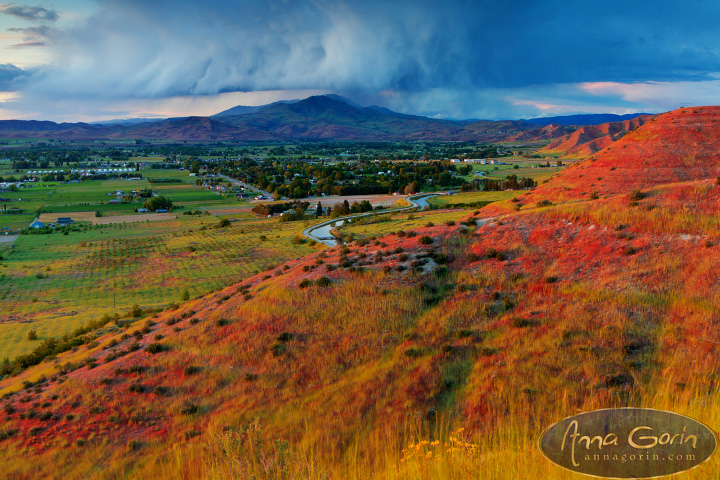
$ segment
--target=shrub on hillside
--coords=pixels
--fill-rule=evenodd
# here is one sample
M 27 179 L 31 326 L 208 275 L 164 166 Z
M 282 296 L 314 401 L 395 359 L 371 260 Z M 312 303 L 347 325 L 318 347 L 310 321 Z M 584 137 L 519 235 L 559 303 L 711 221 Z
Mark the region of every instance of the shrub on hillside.
M 185 403 L 184 403 L 180 410 L 181 413 L 185 415 L 193 415 L 199 412 L 199 406 L 191 402 L 187 402 Z
M 133 383 L 128 388 L 130 392 L 137 393 L 143 393 L 145 390 L 145 386 L 139 383 Z
M 153 389 L 153 393 L 157 396 L 165 396 L 169 394 L 169 388 L 167 387 L 158 385 Z
M 525 328 L 538 326 L 540 323 L 536 320 L 517 317 L 512 319 L 512 328 Z
M 623 254 L 628 256 L 633 255 L 637 252 L 636 248 L 632 246 L 629 245 L 625 247 L 624 248 L 622 252 Z
M 486 252 L 485 256 L 488 258 L 494 258 L 501 261 L 505 259 L 505 255 L 501 252 L 494 248 L 489 248 Z
M 424 245 L 428 245 L 433 243 L 433 239 L 430 236 L 424 235 L 418 239 L 418 243 Z
M 156 354 L 162 352 L 163 350 L 163 345 L 159 343 L 155 342 L 154 343 L 150 343 L 145 349 L 148 353 L 152 354 Z
M 645 193 L 638 189 L 635 189 L 628 193 L 628 199 L 632 202 L 637 202 L 643 199 L 647 196 Z

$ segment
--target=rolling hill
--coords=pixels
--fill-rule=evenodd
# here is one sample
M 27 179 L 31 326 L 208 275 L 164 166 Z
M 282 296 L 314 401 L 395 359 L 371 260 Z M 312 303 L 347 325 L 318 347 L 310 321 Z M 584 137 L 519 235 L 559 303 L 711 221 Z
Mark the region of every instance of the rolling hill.
M 576 129 L 573 127 L 567 127 L 557 124 L 551 124 L 540 128 L 529 130 L 513 135 L 506 139 L 505 142 L 535 142 L 556 139 L 570 135 Z
M 641 117 L 635 120 L 640 127 L 630 130 L 634 124 L 609 124 L 602 126 L 600 133 L 608 132 L 607 138 L 614 136 L 618 139 L 581 162 L 576 163 L 558 175 L 558 180 L 540 186 L 532 195 L 549 194 L 566 197 L 582 197 L 594 192 L 603 195 L 626 193 L 634 189 L 644 189 L 663 184 L 716 178 L 720 173 L 720 131 L 716 126 L 720 118 L 720 107 L 695 107 L 672 111 L 655 117 Z
M 634 119 L 597 125 L 582 126 L 571 132 L 558 138 L 538 151 L 539 154 L 560 155 L 567 158 L 584 158 L 604 148 L 619 139 L 628 132 L 644 124 L 652 117 L 641 116 Z

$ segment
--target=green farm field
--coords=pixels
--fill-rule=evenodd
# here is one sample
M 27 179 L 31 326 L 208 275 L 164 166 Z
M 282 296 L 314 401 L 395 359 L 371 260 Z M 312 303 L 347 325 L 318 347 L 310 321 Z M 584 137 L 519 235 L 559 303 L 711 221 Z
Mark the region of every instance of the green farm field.
M 341 231 L 346 234 L 353 234 L 357 238 L 362 238 L 374 236 L 384 236 L 394 231 L 414 229 L 422 227 L 426 225 L 430 222 L 434 224 L 440 224 L 450 221 L 456 221 L 461 218 L 467 216 L 469 212 L 462 210 L 454 210 L 450 211 L 426 211 L 407 214 L 385 215 L 379 215 L 376 217 L 368 217 L 363 221 L 371 222 L 376 219 L 376 223 L 370 223 L 352 224 L 342 227 Z M 391 220 L 384 220 L 389 217 Z
M 143 308 L 164 307 L 173 302 L 180 303 L 186 290 L 191 298 L 242 280 L 254 274 L 309 253 L 314 249 L 307 245 L 293 245 L 291 238 L 303 226 L 293 223 L 279 223 L 276 219 L 240 221 L 225 228 L 217 228 L 218 218 L 211 216 L 181 216 L 171 221 L 78 227 L 67 235 L 58 232 L 44 235 L 20 235 L 12 249 L 5 247 L 0 253 L 4 258 L 0 263 L 0 351 L 3 357 L 13 358 L 31 350 L 37 344 L 26 339 L 29 330 L 37 330 L 40 339 L 61 336 L 88 321 L 116 312 L 123 314 L 137 304 Z
M 161 163 L 167 161 L 167 158 L 164 156 L 152 156 L 148 157 L 130 157 L 129 160 L 131 162 L 138 162 L 157 163 Z
M 433 197 L 427 202 L 432 205 L 442 207 L 450 204 L 454 205 L 465 204 L 471 205 L 478 202 L 492 202 L 508 200 L 522 193 L 518 191 L 480 191 L 478 192 L 470 192 Z
M 185 210 L 199 210 L 204 211 L 215 208 L 230 207 L 251 209 L 246 201 L 241 202 L 231 196 L 223 196 L 195 184 L 196 177 L 189 177 L 187 171 L 144 169 L 141 172 L 144 178 L 131 180 L 119 179 L 97 180 L 75 183 L 65 183 L 53 182 L 32 184 L 15 192 L 3 192 L 0 197 L 10 199 L 8 206 L 20 208 L 24 211 L 19 214 L 0 214 L 0 228 L 5 227 L 15 230 L 27 227 L 37 215 L 39 209 L 47 213 L 90 212 L 99 211 L 103 216 L 132 214 L 135 208 L 141 206 L 140 202 L 121 204 L 109 204 L 108 202 L 116 198 L 113 192 L 120 191 L 127 193 L 133 190 L 141 190 L 149 187 L 159 194 L 169 197 L 179 209 L 178 214 Z M 180 180 L 181 183 L 152 183 L 148 180 L 161 178 Z
M 539 183 L 551 177 L 562 170 L 568 165 L 565 161 L 562 167 L 553 166 L 549 167 L 537 167 L 541 164 L 545 164 L 548 160 L 532 159 L 515 157 L 511 158 L 501 158 L 500 160 L 508 163 L 504 165 L 490 165 L 472 164 L 472 170 L 470 174 L 464 177 L 468 182 L 482 177 L 475 175 L 476 172 L 489 172 L 485 178 L 498 179 L 504 179 L 509 175 L 516 175 L 520 178 L 531 178 L 535 180 Z M 556 161 L 550 161 L 552 166 Z

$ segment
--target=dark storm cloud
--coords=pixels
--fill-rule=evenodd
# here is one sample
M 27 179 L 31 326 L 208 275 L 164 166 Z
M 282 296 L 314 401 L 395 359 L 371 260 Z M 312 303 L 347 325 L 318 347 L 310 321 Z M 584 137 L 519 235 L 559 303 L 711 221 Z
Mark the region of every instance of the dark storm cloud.
M 237 91 L 316 88 L 344 92 L 354 91 L 374 95 L 384 91 L 401 92 L 407 97 L 430 91 L 438 103 L 445 92 L 481 92 L 475 97 L 489 100 L 496 90 L 583 82 L 704 81 L 720 69 L 720 31 L 714 22 L 720 17 L 720 2 L 689 0 L 681 5 L 674 1 L 634 2 L 611 0 L 605 2 L 517 1 L 337 0 L 203 0 L 101 0 L 98 11 L 77 29 L 49 34 L 55 67 L 38 76 L 36 91 L 77 97 L 152 98 Z
M 31 76 L 29 72 L 11 64 L 0 64 L 0 91 L 12 91 L 20 87 L 22 82 Z
M 48 21 L 55 22 L 59 17 L 58 11 L 50 10 L 37 6 L 11 5 L 0 5 L 0 12 L 9 15 L 26 20 L 35 21 Z

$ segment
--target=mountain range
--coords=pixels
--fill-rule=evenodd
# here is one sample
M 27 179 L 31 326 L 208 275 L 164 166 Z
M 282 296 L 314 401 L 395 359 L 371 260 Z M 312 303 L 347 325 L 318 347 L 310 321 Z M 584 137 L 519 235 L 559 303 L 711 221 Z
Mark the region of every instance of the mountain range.
M 513 138 L 515 142 L 537 139 L 555 138 L 572 132 L 556 123 L 551 128 L 555 133 L 548 137 L 542 128 L 538 129 L 538 121 L 510 120 L 493 121 L 483 120 L 461 121 L 435 119 L 421 116 L 401 114 L 377 105 L 364 107 L 338 95 L 319 95 L 300 100 L 281 101 L 261 106 L 238 106 L 208 117 L 188 117 L 157 120 L 147 119 L 133 119 L 91 124 L 12 120 L 0 121 L 0 139 L 37 139 L 48 138 L 65 141 L 128 140 L 138 139 L 149 140 L 209 142 L 214 141 L 232 142 L 255 141 L 336 140 L 345 141 L 472 141 L 495 142 Z M 539 131 L 521 138 L 516 135 L 535 130 Z

